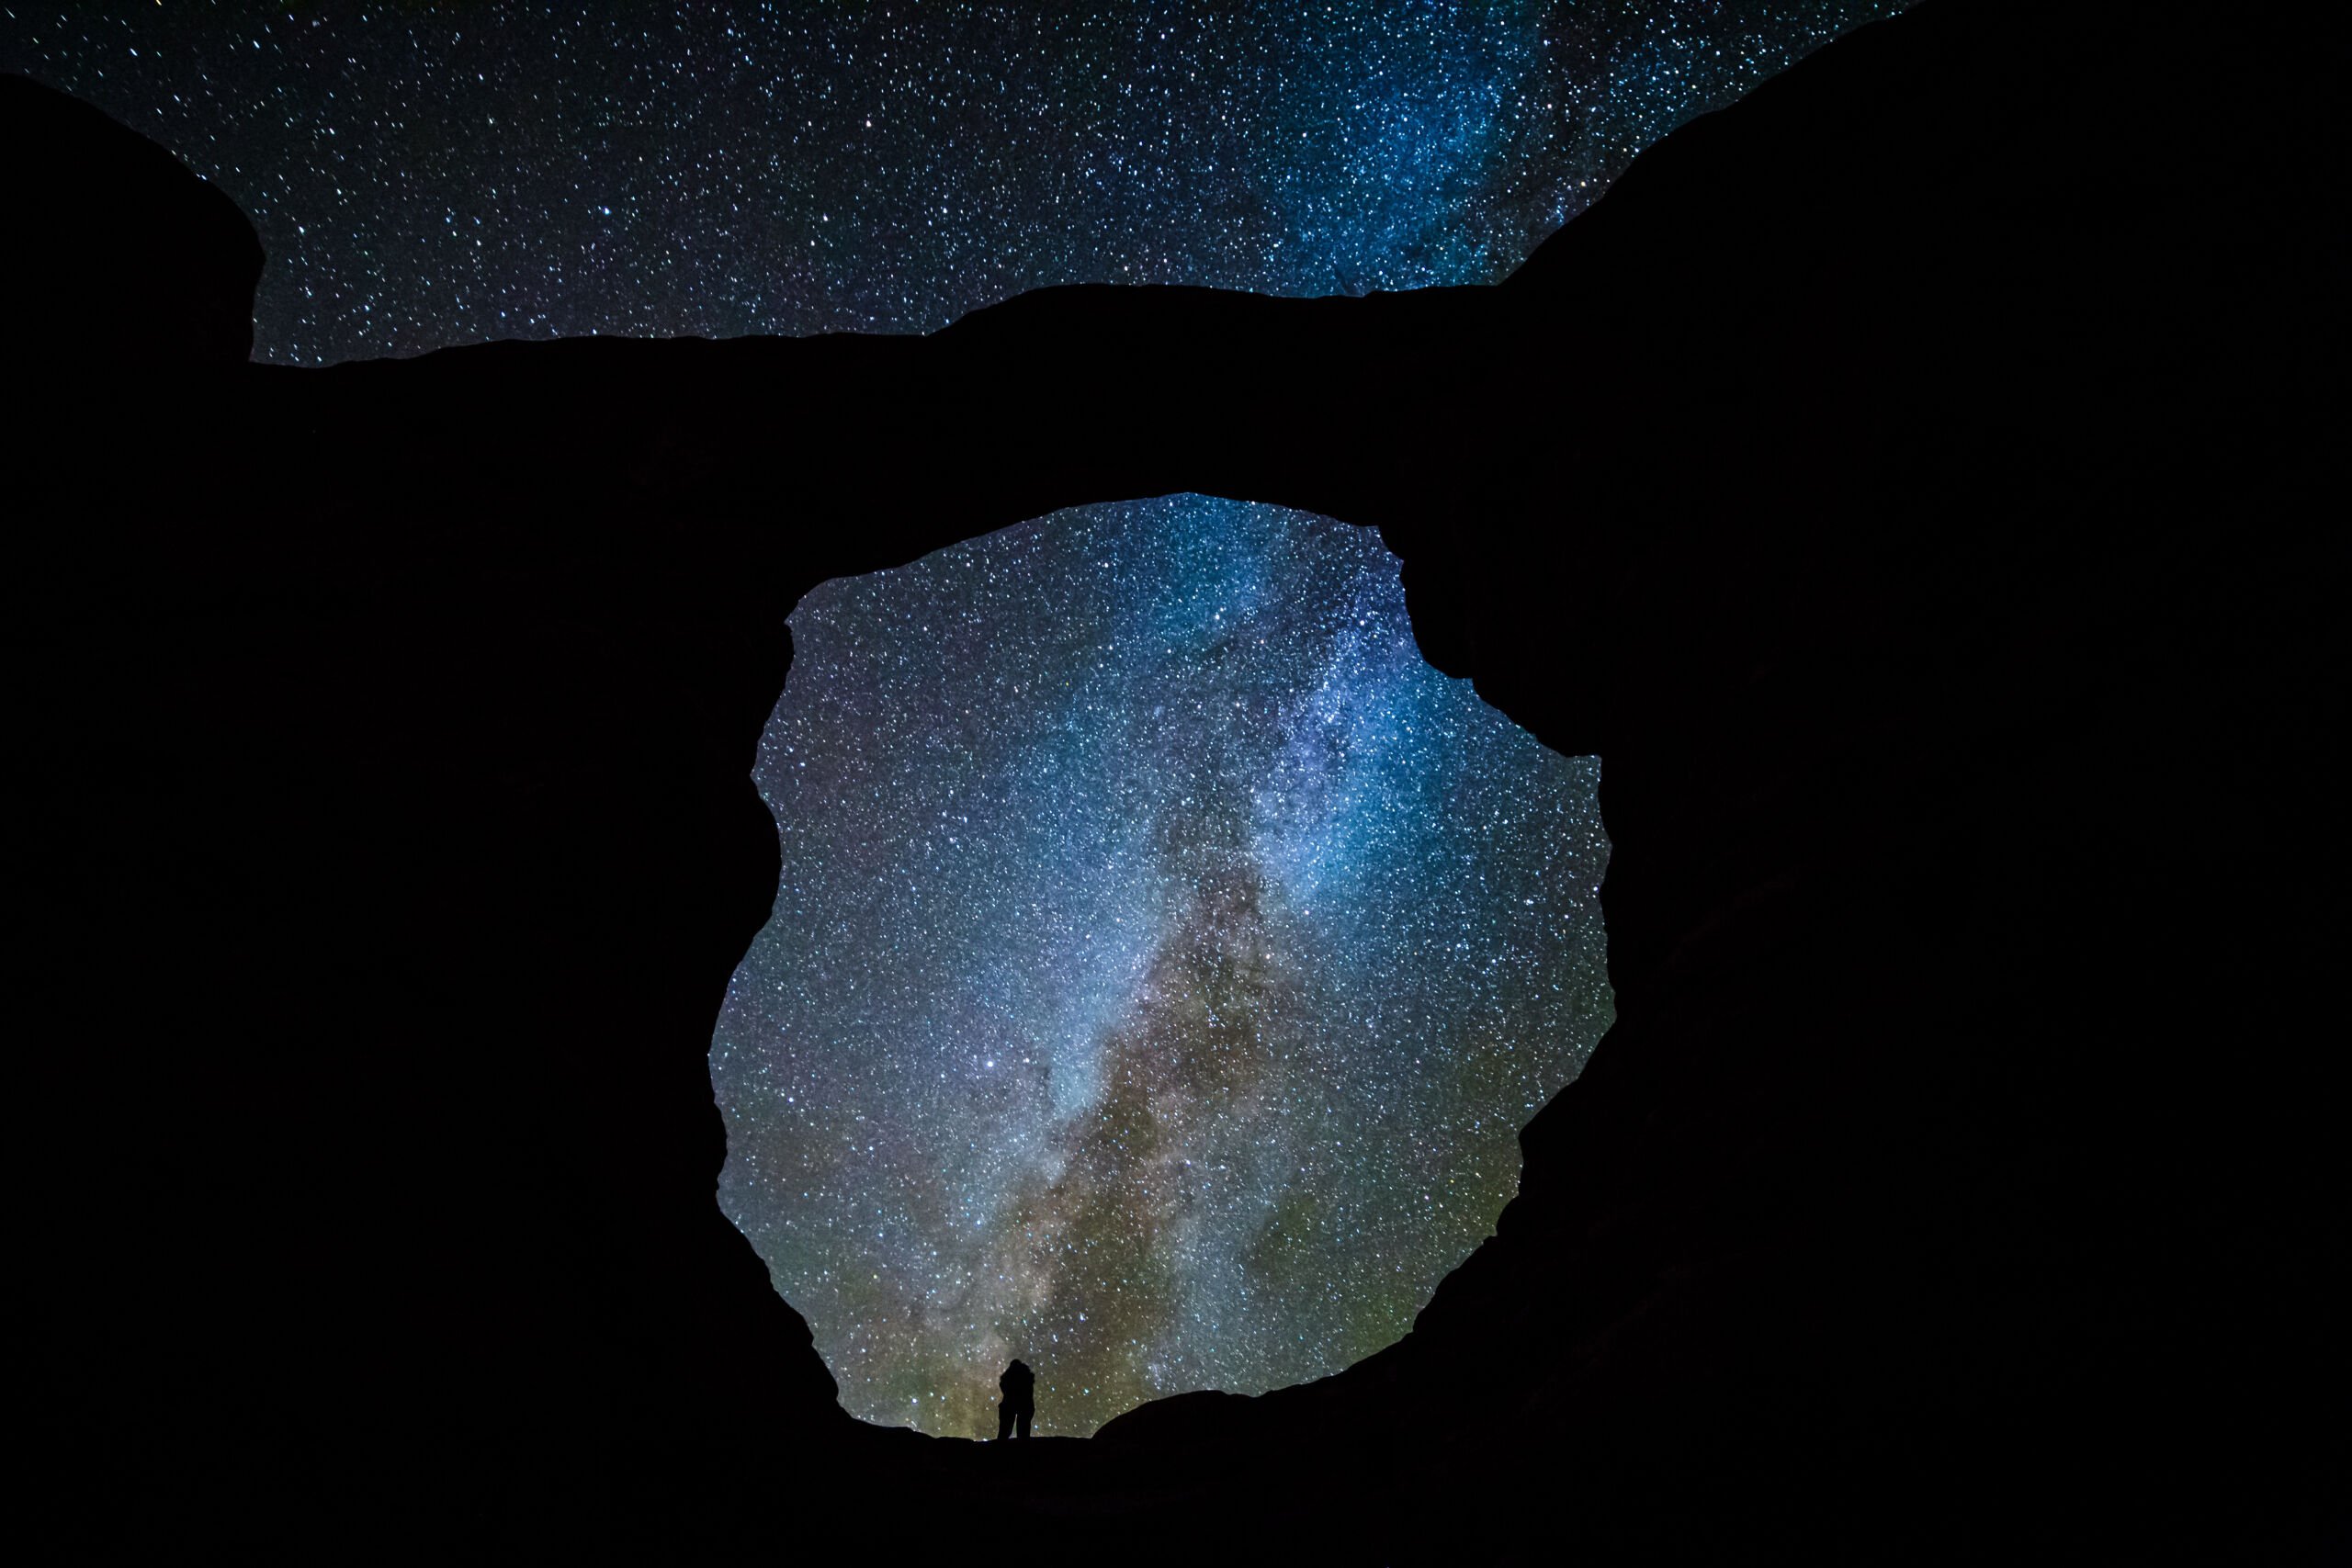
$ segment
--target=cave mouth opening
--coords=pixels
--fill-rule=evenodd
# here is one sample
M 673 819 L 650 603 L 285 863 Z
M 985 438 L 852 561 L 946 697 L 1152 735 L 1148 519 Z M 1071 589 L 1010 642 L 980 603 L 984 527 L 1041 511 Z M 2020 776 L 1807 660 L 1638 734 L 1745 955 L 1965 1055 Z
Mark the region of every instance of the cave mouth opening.
M 1486 1236 L 1519 1181 L 1518 1129 L 1576 1074 L 1611 1018 L 1598 893 L 1608 851 L 1595 798 L 1599 760 L 1557 755 L 1419 658 L 1393 558 L 1373 531 L 1274 507 L 1185 495 L 1057 513 L 949 547 L 898 570 L 823 583 L 796 608 L 791 676 L 763 737 L 756 780 L 779 825 L 784 861 L 775 911 L 734 976 L 711 1043 L 711 1077 L 730 1140 L 719 1199 L 810 1326 L 853 1416 L 950 1437 L 993 1433 L 997 1372 L 1016 1355 L 1036 1369 L 1039 1433 L 1080 1436 L 1145 1400 L 1204 1387 L 1250 1393 L 1332 1373 L 1399 1338 L 1438 1282 Z

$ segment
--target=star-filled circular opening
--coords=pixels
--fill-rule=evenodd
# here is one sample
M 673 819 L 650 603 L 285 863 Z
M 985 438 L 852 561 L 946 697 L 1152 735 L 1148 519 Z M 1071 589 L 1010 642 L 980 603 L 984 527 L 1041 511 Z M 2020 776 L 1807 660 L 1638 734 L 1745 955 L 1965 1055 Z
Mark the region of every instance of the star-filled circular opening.
M 1419 656 L 1393 558 L 1373 532 L 1277 508 L 1185 496 L 1061 513 L 954 547 L 896 570 L 825 583 L 796 609 L 790 680 L 764 733 L 756 778 L 783 835 L 776 910 L 733 978 L 710 1058 L 731 1142 L 721 1201 L 809 1323 L 854 1416 L 956 1437 L 993 1432 L 998 1373 L 1016 1356 L 1036 1369 L 1038 1432 L 1080 1436 L 1145 1400 L 1203 1387 L 1252 1393 L 1330 1373 L 1398 1338 L 1441 1279 L 1487 1235 L 1519 1179 L 1518 1128 L 1575 1074 L 1611 1017 L 1597 894 L 1607 852 L 1595 798 L 1599 761 L 1554 754 Z

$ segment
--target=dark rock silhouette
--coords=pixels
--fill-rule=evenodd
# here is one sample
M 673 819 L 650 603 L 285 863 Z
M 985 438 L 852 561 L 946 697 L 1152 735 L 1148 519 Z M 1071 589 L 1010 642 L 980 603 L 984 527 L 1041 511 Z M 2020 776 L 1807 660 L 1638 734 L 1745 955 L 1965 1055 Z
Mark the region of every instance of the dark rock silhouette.
M 45 1313 L 42 1502 L 94 1550 L 216 1540 L 681 1551 L 860 1538 L 955 1544 L 987 1510 L 1102 1527 L 1035 1536 L 1047 1551 L 1382 1559 L 2297 1559 L 2341 1526 L 2342 1442 L 2309 1419 L 2345 1406 L 2341 1140 L 2328 1088 L 2341 814 L 2323 757 L 2342 728 L 2341 577 L 2318 522 L 2340 508 L 2341 157 L 2323 52 L 2261 18 L 2154 4 L 1926 0 L 1668 139 L 1501 288 L 1295 302 L 1187 290 L 1049 289 L 918 339 L 501 344 L 315 372 L 227 365 L 217 326 L 251 297 L 251 233 L 128 133 L 14 84 L 5 107 L 17 321 L 72 296 L 126 395 L 81 397 L 74 335 L 20 324 L 10 458 L 16 749 L 7 774 L 21 1103 L 33 1110 L 21 1271 Z M 747 770 L 789 656 L 783 618 L 807 588 L 1064 504 L 1187 489 L 1286 502 L 1378 527 L 1400 557 L 1420 647 L 1552 746 L 1602 755 L 1615 1028 L 1584 1075 L 1526 1128 L 1523 1190 L 1401 1343 L 1332 1379 L 1255 1399 L 1193 1394 L 1008 1457 L 850 1422 L 801 1323 L 712 1201 L 723 1145 L 703 1058 L 723 987 L 773 896 L 776 840 Z M 169 277 L 123 259 L 126 233 L 184 232 Z
M 1000 1378 L 1001 1399 L 997 1438 L 1003 1440 L 1017 1434 L 1018 1439 L 1028 1440 L 1035 1414 L 1034 1373 L 1024 1361 L 1015 1359 Z
M 0 120 L 9 152 L 4 197 L 11 217 L 9 242 L 0 247 L 0 296 L 11 311 L 6 339 L 11 364 L 51 377 L 113 378 L 125 396 L 137 395 L 136 378 L 193 367 L 240 366 L 252 351 L 254 299 L 265 256 L 251 226 L 228 195 L 195 177 L 172 155 L 88 105 L 18 76 L 0 75 Z

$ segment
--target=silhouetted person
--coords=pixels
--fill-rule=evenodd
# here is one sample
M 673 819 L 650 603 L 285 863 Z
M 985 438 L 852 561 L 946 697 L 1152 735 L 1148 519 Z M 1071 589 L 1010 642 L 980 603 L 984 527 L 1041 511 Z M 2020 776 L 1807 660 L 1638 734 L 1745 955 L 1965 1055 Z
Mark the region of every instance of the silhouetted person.
M 1017 1426 L 1018 1438 L 1024 1440 L 1029 1438 L 1034 1411 L 1034 1374 L 1024 1362 L 1015 1359 L 1000 1377 L 1000 1387 L 1002 1397 L 1000 1404 L 998 1439 L 1002 1440 L 1014 1434 Z

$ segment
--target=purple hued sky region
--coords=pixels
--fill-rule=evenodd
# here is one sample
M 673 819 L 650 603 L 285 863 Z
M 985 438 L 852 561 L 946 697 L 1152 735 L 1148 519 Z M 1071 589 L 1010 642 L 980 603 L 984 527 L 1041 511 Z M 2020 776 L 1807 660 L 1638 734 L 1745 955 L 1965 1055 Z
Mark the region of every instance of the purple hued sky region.
M 719 1198 L 809 1323 L 854 1415 L 949 1435 L 992 1431 L 996 1372 L 1015 1354 L 1037 1369 L 1038 1431 L 1082 1434 L 1145 1398 L 1204 1386 L 1250 1392 L 1329 1373 L 1396 1338 L 1516 1189 L 1516 1129 L 1575 1074 L 1611 1015 L 1596 892 L 1608 855 L 1594 799 L 1599 763 L 1550 753 L 1417 655 L 1393 559 L 1372 533 L 1277 509 L 1179 496 L 1056 514 L 808 595 L 792 615 L 797 657 L 758 764 L 786 850 L 776 911 L 734 978 L 710 1054 L 731 1148 Z M 86 98 L 175 152 L 252 215 L 270 257 L 255 307 L 258 358 L 316 365 L 503 338 L 926 331 L 1025 289 L 1069 282 L 1182 283 L 1307 295 L 1498 281 L 1646 145 L 1901 0 L 1674 0 L 1655 4 L 978 5 L 243 4 L 0 5 L 0 65 Z

